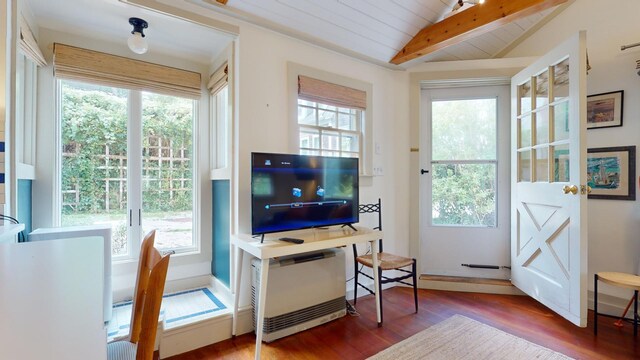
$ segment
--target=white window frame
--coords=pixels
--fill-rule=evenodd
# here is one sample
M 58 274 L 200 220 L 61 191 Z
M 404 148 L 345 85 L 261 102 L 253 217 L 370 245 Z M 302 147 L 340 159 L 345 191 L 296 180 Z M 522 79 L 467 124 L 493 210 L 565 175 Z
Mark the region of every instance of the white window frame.
M 16 162 L 17 168 L 16 175 L 18 179 L 35 179 L 36 133 L 37 77 L 38 65 L 18 50 L 16 66 L 16 139 L 21 140 L 16 143 Z
M 338 85 L 344 86 L 363 91 L 366 93 L 366 109 L 361 111 L 363 119 L 360 122 L 361 129 L 359 167 L 360 165 L 360 176 L 373 176 L 373 170 L 373 88 L 372 84 L 366 82 L 298 64 L 292 62 L 288 62 L 288 83 L 290 130 L 290 151 L 293 153 L 300 153 L 300 136 L 301 126 L 307 126 L 298 124 L 298 75 L 306 76 Z M 338 132 L 340 129 L 329 128 L 324 129 L 334 132 Z
M 198 133 L 199 123 L 199 100 L 193 100 L 192 147 L 193 162 L 192 177 L 192 210 L 193 214 L 192 233 L 193 246 L 175 249 L 176 255 L 196 255 L 201 253 L 201 221 L 200 211 L 201 207 L 200 196 L 201 189 L 199 179 Z M 129 90 L 127 109 L 128 118 L 127 125 L 127 149 L 142 148 L 142 91 Z M 139 257 L 141 243 L 143 235 L 138 212 L 132 211 L 127 215 L 127 219 L 132 225 L 127 228 L 127 238 L 128 244 L 126 253 L 121 255 L 112 255 L 112 264 L 136 262 Z M 142 171 L 142 155 L 138 158 L 128 159 L 127 184 L 140 184 L 140 189 L 134 191 L 128 188 L 128 209 L 142 208 L 142 172 L 130 171 L 131 167 L 137 167 Z M 61 191 L 62 161 L 61 145 L 62 127 L 62 114 L 60 109 L 57 113 L 57 142 L 60 146 L 56 146 L 58 162 L 56 167 L 57 181 L 56 221 L 58 227 L 61 223 L 62 197 Z M 63 79 L 57 79 L 57 108 L 61 109 Z M 166 251 L 174 249 L 162 249 Z
M 211 138 L 213 142 L 211 148 L 211 169 L 226 169 L 230 167 L 231 159 L 231 147 L 230 143 L 231 137 L 231 129 L 229 109 L 229 94 L 230 88 L 228 84 L 215 94 L 211 96 L 211 107 L 210 111 L 212 115 L 211 134 Z
M 302 133 L 306 129 L 318 132 L 320 141 L 317 148 L 313 147 L 302 147 L 299 143 L 299 152 L 306 151 L 312 153 L 317 152 L 321 155 L 327 152 L 338 153 L 340 157 L 354 157 L 347 154 L 355 155 L 359 158 L 363 158 L 363 152 L 362 139 L 365 138 L 363 120 L 364 120 L 363 111 L 359 109 L 349 109 L 355 113 L 339 111 L 342 109 L 346 109 L 330 105 L 317 102 L 312 102 L 314 106 L 298 103 L 298 109 L 302 108 L 313 109 L 315 113 L 315 125 L 304 124 L 298 123 L 299 132 L 298 134 Z M 353 117 L 355 125 L 355 129 L 350 130 L 342 129 L 338 127 L 323 126 L 319 125 L 319 111 L 331 111 L 335 113 L 336 117 L 336 121 L 339 121 L 339 115 L 341 114 Z M 354 135 L 358 137 L 358 151 L 350 151 L 342 150 L 341 145 L 343 135 Z M 339 140 L 338 149 L 323 148 L 322 137 L 325 132 L 337 134 Z M 335 107 L 335 111 L 329 110 L 321 107 L 320 105 Z

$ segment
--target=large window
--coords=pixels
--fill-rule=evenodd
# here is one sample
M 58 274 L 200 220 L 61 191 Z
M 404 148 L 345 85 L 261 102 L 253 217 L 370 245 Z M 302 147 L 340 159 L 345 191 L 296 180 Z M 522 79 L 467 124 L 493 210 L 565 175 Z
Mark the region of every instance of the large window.
M 325 104 L 298 99 L 299 148 L 301 154 L 361 158 L 361 143 L 363 127 L 363 112 L 358 109 L 337 107 Z
M 497 98 L 482 98 L 480 99 L 448 100 L 432 100 L 431 162 L 432 166 L 432 225 L 450 225 L 496 227 L 497 159 Z
M 142 234 L 157 228 L 155 245 L 164 250 L 188 251 L 196 249 L 193 232 L 193 169 L 194 157 L 193 134 L 195 101 L 184 98 L 62 80 L 60 84 L 62 174 L 61 179 L 61 225 L 111 224 L 112 228 L 112 250 L 115 258 L 135 258 Z

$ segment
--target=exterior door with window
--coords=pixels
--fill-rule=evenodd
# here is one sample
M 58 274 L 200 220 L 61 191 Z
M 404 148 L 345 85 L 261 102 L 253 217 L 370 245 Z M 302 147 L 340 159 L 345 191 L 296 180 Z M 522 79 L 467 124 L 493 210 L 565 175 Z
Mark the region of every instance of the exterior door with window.
M 506 78 L 502 85 L 429 89 L 422 89 L 422 127 L 420 150 L 422 168 L 429 172 L 422 175 L 420 184 L 421 268 L 422 274 L 477 277 L 509 278 L 509 270 L 501 267 L 509 264 L 509 171 L 508 167 L 509 143 L 509 96 Z M 460 264 L 476 264 L 498 266 L 498 269 L 487 269 L 471 268 Z
M 512 181 L 511 242 L 512 282 L 517 287 L 576 325 L 586 326 L 587 316 L 587 247 L 586 206 L 587 194 L 586 179 L 586 36 L 584 32 L 580 32 L 513 77 L 511 87 L 512 109 L 512 146 L 511 153 Z

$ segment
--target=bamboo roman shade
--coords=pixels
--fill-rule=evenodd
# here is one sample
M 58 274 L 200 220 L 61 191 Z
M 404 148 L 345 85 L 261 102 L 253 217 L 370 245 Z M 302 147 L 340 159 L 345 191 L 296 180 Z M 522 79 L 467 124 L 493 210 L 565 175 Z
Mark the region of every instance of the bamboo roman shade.
M 207 86 L 211 94 L 211 95 L 215 95 L 221 90 L 228 84 L 228 65 L 226 62 L 212 74 L 210 78 Z
M 54 76 L 74 80 L 86 81 L 103 85 L 184 97 L 195 99 L 199 99 L 201 95 L 201 77 L 199 73 L 127 58 L 62 44 L 54 43 Z
M 19 31 L 20 37 L 18 43 L 18 45 L 25 55 L 26 56 L 39 66 L 46 66 L 46 62 L 44 57 L 30 28 L 26 20 L 23 16 L 20 16 L 19 21 Z
M 327 82 L 301 75 L 298 75 L 298 98 L 309 101 L 318 102 L 339 107 L 354 108 L 366 110 L 366 91 L 355 89 L 348 87 Z

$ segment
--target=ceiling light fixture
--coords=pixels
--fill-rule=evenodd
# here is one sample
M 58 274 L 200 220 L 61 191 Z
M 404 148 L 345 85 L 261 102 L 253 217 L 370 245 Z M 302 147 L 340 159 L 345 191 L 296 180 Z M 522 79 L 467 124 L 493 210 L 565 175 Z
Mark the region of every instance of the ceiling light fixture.
M 484 0 L 458 0 L 456 4 L 453 5 L 452 12 L 453 12 L 457 11 L 464 6 L 464 4 L 474 5 L 481 4 L 482 4 L 486 1 Z
M 134 27 L 127 41 L 128 47 L 135 53 L 139 54 L 143 54 L 147 52 L 148 48 L 148 44 L 146 40 L 143 31 L 144 29 L 148 28 L 148 24 L 145 20 L 134 17 L 129 18 L 129 23 Z
M 466 4 L 473 5 L 482 4 L 486 1 L 484 0 L 458 0 L 453 6 L 452 10 L 444 15 L 443 19 L 445 19 L 459 12 L 467 9 L 471 6 L 463 7 Z

